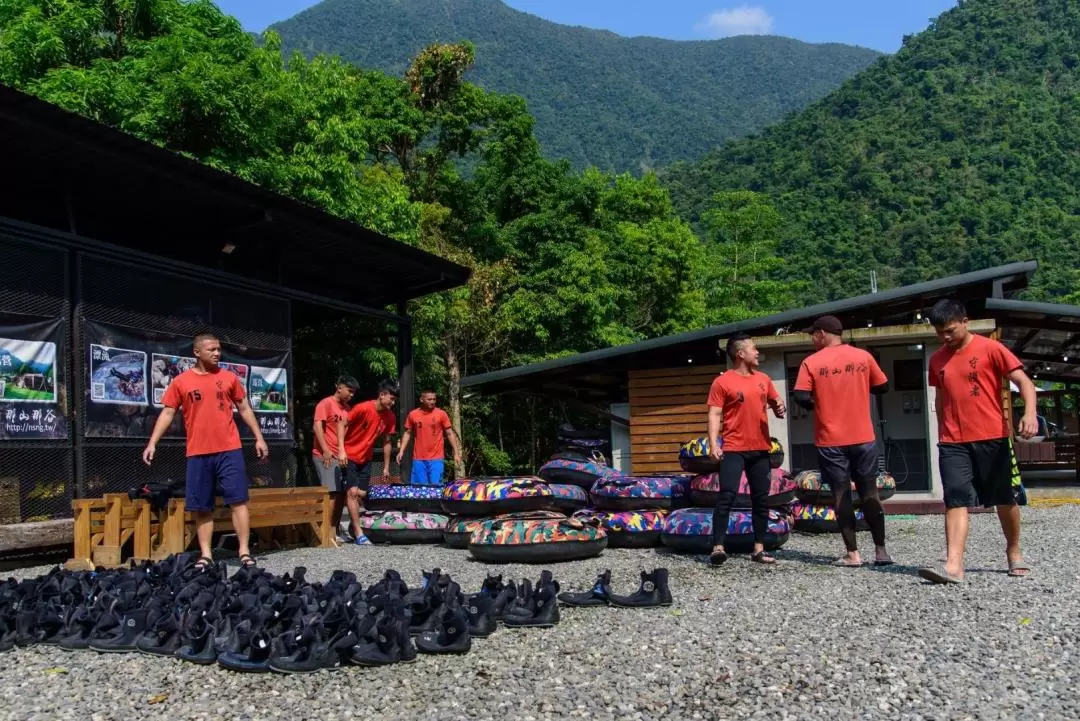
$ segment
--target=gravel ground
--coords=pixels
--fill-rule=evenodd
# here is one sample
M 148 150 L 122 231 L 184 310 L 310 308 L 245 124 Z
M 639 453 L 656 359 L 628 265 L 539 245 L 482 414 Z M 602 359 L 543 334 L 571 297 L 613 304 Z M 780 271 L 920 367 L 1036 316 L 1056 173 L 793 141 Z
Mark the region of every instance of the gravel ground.
M 140 655 L 109 656 L 33 647 L 0 656 L 0 718 L 17 719 L 359 719 L 381 721 L 412 719 L 803 719 L 1080 719 L 1077 593 L 1080 589 L 1073 553 L 1080 536 L 1076 507 L 1024 510 L 1026 552 L 1036 568 L 1027 580 L 1006 577 L 1003 544 L 994 516 L 973 516 L 967 582 L 963 587 L 932 587 L 913 575 L 918 567 L 943 560 L 942 518 L 928 517 L 888 522 L 892 553 L 900 565 L 887 569 L 841 569 L 826 565 L 841 551 L 839 537 L 794 535 L 779 555 L 780 565 L 767 569 L 738 556 L 717 570 L 700 559 L 654 551 L 612 550 L 597 559 L 552 566 L 564 590 L 586 588 L 601 569 L 611 568 L 616 592 L 634 591 L 641 568 L 668 567 L 676 605 L 665 609 L 563 609 L 561 624 L 552 630 L 500 630 L 463 657 L 420 657 L 416 664 L 375 669 L 350 668 L 306 676 L 248 675 Z M 369 582 L 392 566 L 414 584 L 421 568 L 442 567 L 469 591 L 477 589 L 489 569 L 535 579 L 539 567 L 490 567 L 469 560 L 467 553 L 430 546 L 295 550 L 265 555 L 261 565 L 280 574 L 305 564 L 311 579 L 326 579 L 334 568 L 350 569 Z M 22 570 L 18 575 L 35 575 L 49 569 Z

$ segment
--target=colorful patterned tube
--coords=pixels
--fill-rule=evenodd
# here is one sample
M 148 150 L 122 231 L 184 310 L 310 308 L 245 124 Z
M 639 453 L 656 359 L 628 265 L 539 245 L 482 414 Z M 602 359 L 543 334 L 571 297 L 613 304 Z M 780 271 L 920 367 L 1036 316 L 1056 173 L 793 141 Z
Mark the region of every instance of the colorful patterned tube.
M 684 500 L 688 498 L 691 475 L 678 474 L 671 476 L 643 477 L 623 476 L 600 479 L 596 481 L 590 491 L 590 497 L 597 508 L 608 510 L 640 510 L 657 508 L 667 509 L 684 504 Z
M 553 500 L 555 508 L 566 513 L 572 513 L 586 507 L 589 502 L 589 497 L 587 492 L 583 489 L 577 486 L 568 484 L 548 484 L 553 496 Z
M 496 563 L 549 563 L 590 558 L 600 554 L 607 545 L 608 539 L 603 529 L 550 512 L 534 512 L 505 515 L 482 522 L 470 538 L 469 551 L 478 561 Z
M 374 543 L 410 544 L 415 543 L 438 543 L 443 541 L 443 533 L 449 518 L 441 514 L 394 511 L 385 511 L 381 512 L 366 512 L 361 517 L 361 527 L 365 535 Z
M 442 487 L 415 486 L 409 485 L 376 485 L 370 487 L 364 502 L 366 508 L 373 511 L 392 510 L 425 513 L 436 513 L 441 512 Z
M 667 512 L 663 510 L 617 511 L 607 511 L 595 509 L 586 509 L 576 512 L 573 517 L 587 524 L 597 525 L 605 530 L 608 538 L 608 548 L 644 548 L 659 545 Z
M 567 454 L 563 456 L 556 456 L 543 465 L 538 472 L 539 477 L 549 483 L 574 485 L 587 490 L 600 478 L 616 475 L 620 475 L 616 470 L 610 467 L 574 454 Z
M 712 524 L 713 508 L 689 508 L 674 511 L 667 517 L 661 538 L 664 545 L 677 551 L 691 553 L 709 553 L 713 547 Z M 752 518 L 748 511 L 731 511 L 725 542 L 725 551 L 739 553 L 751 551 L 753 546 Z M 784 545 L 790 536 L 791 527 L 787 514 L 775 509 L 769 509 L 769 522 L 764 544 L 766 550 L 774 550 Z
M 833 502 L 832 490 L 827 482 L 823 480 L 820 472 L 813 470 L 800 472 L 795 478 L 796 489 L 795 496 L 802 504 L 831 506 Z M 882 473 L 877 476 L 876 483 L 880 500 L 884 501 L 892 497 L 896 491 L 896 484 L 894 479 L 889 473 Z M 855 485 L 852 481 L 853 502 L 857 507 L 861 502 Z
M 836 518 L 835 511 L 831 506 L 819 505 L 809 505 L 798 503 L 792 506 L 792 514 L 794 519 L 793 526 L 796 531 L 810 533 L 839 533 L 839 528 Z M 856 527 L 857 531 L 868 531 L 869 529 L 861 510 L 855 509 Z
M 791 503 L 795 497 L 796 485 L 794 480 L 784 469 L 772 469 L 769 494 L 766 500 L 766 505 L 773 508 L 785 506 Z M 719 473 L 695 476 L 691 483 L 690 497 L 695 506 L 715 507 L 720 488 Z M 751 509 L 750 489 L 747 477 L 743 473 L 733 507 L 737 509 Z
M 547 483 L 536 477 L 512 477 L 508 478 L 483 478 L 463 479 L 443 486 L 441 506 L 445 512 L 459 515 L 488 516 L 514 512 L 545 509 L 554 506 L 554 497 Z
M 679 466 L 685 471 L 698 474 L 705 474 L 717 471 L 719 463 L 711 457 L 708 437 L 700 437 L 686 442 L 679 451 Z

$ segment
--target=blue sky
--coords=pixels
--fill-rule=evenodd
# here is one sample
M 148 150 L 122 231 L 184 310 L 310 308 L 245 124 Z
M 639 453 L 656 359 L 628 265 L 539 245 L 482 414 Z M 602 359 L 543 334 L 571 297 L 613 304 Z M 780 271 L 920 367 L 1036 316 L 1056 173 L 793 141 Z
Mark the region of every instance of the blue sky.
M 902 37 L 925 29 L 930 19 L 955 5 L 955 0 L 740 0 L 522 0 L 507 0 L 510 6 L 560 23 L 604 29 L 628 36 L 649 35 L 675 39 L 702 39 L 741 34 L 771 34 L 792 37 L 809 42 L 838 42 L 863 46 L 894 53 L 900 46 Z M 314 4 L 317 0 L 217 0 L 221 9 L 238 17 L 247 29 L 257 31 L 276 21 L 285 19 Z

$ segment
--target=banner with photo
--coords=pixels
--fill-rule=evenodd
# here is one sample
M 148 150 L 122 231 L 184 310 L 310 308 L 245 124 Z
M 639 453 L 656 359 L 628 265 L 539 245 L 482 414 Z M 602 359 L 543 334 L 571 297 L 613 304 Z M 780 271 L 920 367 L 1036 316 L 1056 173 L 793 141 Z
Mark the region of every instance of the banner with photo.
M 144 330 L 84 322 L 84 337 L 88 346 L 88 392 L 86 416 L 86 437 L 108 437 L 149 438 L 161 411 L 166 390 L 176 377 L 195 366 L 191 338 Z M 292 428 L 288 420 L 287 383 L 289 354 L 235 346 L 222 341 L 222 359 L 218 366 L 237 375 L 254 410 L 264 437 L 268 440 L 292 440 Z M 182 413 L 178 413 L 164 438 L 184 438 Z M 252 434 L 234 408 L 234 417 L 242 438 L 250 439 Z
M 65 344 L 64 323 L 58 319 L 33 321 L 28 316 L 0 315 L 0 439 L 8 440 L 31 439 L 66 439 L 68 435 L 64 350 Z

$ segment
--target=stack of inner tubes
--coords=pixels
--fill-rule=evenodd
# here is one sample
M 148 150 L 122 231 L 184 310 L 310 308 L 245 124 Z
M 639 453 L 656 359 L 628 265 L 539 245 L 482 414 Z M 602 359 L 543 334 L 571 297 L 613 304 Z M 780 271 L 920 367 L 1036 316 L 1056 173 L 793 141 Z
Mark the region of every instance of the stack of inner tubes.
M 437 543 L 442 541 L 442 532 L 449 519 L 441 510 L 442 487 L 394 484 L 370 486 L 365 503 L 366 511 L 361 517 L 361 527 L 368 538 L 374 543 Z
M 839 533 L 839 528 L 835 513 L 833 491 L 817 470 L 808 470 L 800 473 L 794 478 L 796 501 L 792 508 L 795 530 L 810 533 Z M 876 482 L 879 497 L 883 502 L 895 494 L 896 486 L 894 478 L 886 472 L 878 473 Z M 868 527 L 860 509 L 861 501 L 854 483 L 852 483 L 853 503 L 855 510 L 857 531 L 867 531 Z
M 467 549 L 472 535 L 478 530 L 481 521 L 508 513 L 549 510 L 555 506 L 555 496 L 548 484 L 538 477 L 530 476 L 484 477 L 467 478 L 449 483 L 441 489 L 441 507 L 450 517 L 445 527 L 443 539 L 451 548 Z

